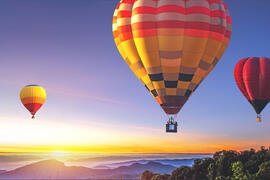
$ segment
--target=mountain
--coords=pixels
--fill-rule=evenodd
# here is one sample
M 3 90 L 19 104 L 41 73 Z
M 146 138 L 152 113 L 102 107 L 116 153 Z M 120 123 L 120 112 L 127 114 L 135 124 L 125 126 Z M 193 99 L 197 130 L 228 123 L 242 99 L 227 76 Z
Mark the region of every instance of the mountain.
M 44 160 L 46 161 L 42 161 L 28 165 L 25 166 L 20 168 L 0 174 L 0 179 L 16 179 L 16 178 L 20 179 L 33 178 L 33 179 L 38 178 L 50 179 L 55 178 L 79 178 L 81 177 L 88 178 L 88 176 L 90 169 L 83 167 L 68 167 L 64 165 L 65 164 L 56 160 Z
M 171 172 L 172 170 L 176 168 L 176 167 L 169 165 L 163 165 L 159 163 L 155 162 L 147 162 L 149 163 L 145 164 L 136 163 L 129 166 L 123 166 L 110 170 L 113 171 L 115 173 L 119 173 L 124 172 L 128 174 L 137 173 L 144 172 L 142 171 L 149 170 L 155 173 L 161 173 L 163 174 Z
M 46 160 L 24 166 L 11 171 L 3 172 L 5 173 L 0 174 L 0 179 L 82 179 L 93 178 L 97 179 L 118 178 L 126 178 L 130 179 L 134 178 L 139 177 L 141 173 L 147 170 L 158 173 L 170 173 L 176 167 L 168 165 L 163 165 L 159 163 L 155 162 L 149 162 L 145 164 L 136 163 L 129 166 L 123 166 L 113 169 L 93 169 L 84 167 L 74 166 L 67 166 L 62 162 L 55 160 Z
M 4 170 L 0 170 L 0 174 L 5 173 L 3 172 L 7 172 Z
M 117 163 L 115 163 L 105 164 L 93 167 L 95 169 L 111 169 L 116 168 L 122 166 L 129 166 L 135 163 L 146 164 L 150 162 L 157 162 L 164 165 L 169 165 L 177 167 L 184 166 L 192 166 L 194 162 L 195 159 L 201 159 L 199 158 L 192 158 L 188 159 L 152 159 L 138 160 L 128 161 Z

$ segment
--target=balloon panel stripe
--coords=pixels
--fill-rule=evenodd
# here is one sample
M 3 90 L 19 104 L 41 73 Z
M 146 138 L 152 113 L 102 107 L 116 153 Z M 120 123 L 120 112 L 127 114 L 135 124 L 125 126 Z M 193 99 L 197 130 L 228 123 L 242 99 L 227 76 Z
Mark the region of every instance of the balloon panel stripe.
M 34 114 L 41 108 L 42 104 L 36 103 L 27 103 L 29 104 L 25 104 L 23 105 L 27 108 L 25 109 L 28 109 L 31 114 Z
M 38 103 L 43 104 L 45 102 L 45 98 L 35 97 L 29 97 L 25 98 L 22 98 L 21 100 L 23 104 L 32 103 Z

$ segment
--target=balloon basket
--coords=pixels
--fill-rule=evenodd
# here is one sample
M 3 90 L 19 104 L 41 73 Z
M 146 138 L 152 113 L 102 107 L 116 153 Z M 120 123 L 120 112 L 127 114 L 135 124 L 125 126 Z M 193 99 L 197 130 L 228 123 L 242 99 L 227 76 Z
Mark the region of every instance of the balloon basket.
M 259 114 L 256 119 L 256 122 L 260 123 L 261 121 L 262 123 L 261 117 Z
M 178 123 L 175 121 L 173 117 L 170 117 L 166 125 L 166 133 L 177 133 L 178 132 L 177 127 L 178 127 Z

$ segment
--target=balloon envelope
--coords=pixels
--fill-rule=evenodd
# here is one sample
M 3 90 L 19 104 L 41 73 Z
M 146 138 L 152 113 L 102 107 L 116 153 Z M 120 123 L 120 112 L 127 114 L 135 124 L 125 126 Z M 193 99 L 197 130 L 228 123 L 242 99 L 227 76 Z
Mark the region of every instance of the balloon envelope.
M 215 66 L 223 54 L 229 42 L 231 34 L 231 18 L 227 7 L 222 0 L 121 0 L 116 9 L 113 18 L 113 33 L 115 42 L 120 53 L 130 68 L 151 93 L 167 114 L 177 114 L 194 91 Z
M 23 88 L 20 93 L 20 98 L 22 103 L 29 112 L 34 116 L 36 113 L 41 107 L 44 103 L 46 99 L 46 92 L 44 88 L 38 85 L 28 85 Z
M 270 99 L 270 58 L 266 58 L 262 57 L 263 58 L 255 57 L 251 57 L 249 58 L 245 58 L 239 61 L 236 66 L 234 72 L 235 80 L 239 88 L 248 101 L 250 102 L 257 114 L 260 114 L 266 105 L 269 103 Z

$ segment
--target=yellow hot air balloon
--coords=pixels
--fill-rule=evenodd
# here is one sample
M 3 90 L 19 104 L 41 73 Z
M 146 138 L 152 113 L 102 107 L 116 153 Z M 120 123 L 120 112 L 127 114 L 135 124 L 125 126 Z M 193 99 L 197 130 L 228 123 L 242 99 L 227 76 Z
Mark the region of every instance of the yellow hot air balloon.
M 172 115 L 177 114 L 198 86 L 212 70 L 222 56 L 229 42 L 231 35 L 231 18 L 227 7 L 222 0 L 121 0 L 118 5 L 114 13 L 113 20 L 113 33 L 115 42 L 120 53 L 131 69 L 147 88 L 155 98 L 167 115 Z M 172 116 L 169 121 L 173 121 Z
M 20 98 L 22 103 L 25 107 L 32 115 L 32 119 L 36 118 L 35 117 L 36 112 L 39 110 L 44 103 L 46 99 L 46 92 L 44 88 L 38 85 L 34 85 L 34 84 L 32 85 L 28 85 L 23 88 L 20 93 Z

